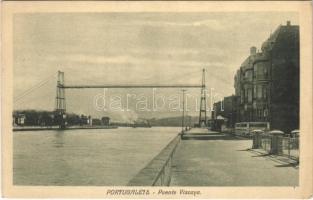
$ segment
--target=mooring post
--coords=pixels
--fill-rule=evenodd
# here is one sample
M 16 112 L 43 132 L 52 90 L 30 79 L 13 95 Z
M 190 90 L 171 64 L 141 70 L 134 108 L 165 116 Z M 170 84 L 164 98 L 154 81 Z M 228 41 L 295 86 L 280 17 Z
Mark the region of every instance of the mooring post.
M 261 133 L 257 132 L 255 132 L 253 136 L 253 144 L 252 149 L 257 149 L 261 148 Z
M 273 154 L 278 155 L 282 153 L 282 141 L 283 133 L 273 133 L 271 137 L 271 146 L 270 153 Z

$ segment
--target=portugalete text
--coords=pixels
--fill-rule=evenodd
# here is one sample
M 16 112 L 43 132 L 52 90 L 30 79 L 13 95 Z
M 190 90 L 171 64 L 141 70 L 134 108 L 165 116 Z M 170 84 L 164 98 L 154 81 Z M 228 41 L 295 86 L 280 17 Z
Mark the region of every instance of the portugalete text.
M 128 189 L 130 190 L 124 189 L 113 189 L 111 190 L 107 190 L 107 195 L 113 195 L 111 196 L 118 195 L 148 195 L 150 194 L 149 190 L 139 189 L 141 190 L 133 189 Z

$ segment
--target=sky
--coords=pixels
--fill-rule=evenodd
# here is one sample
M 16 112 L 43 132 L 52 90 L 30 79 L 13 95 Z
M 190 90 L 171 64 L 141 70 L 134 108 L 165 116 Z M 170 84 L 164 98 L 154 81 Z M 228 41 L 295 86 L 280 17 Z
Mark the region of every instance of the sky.
M 298 17 L 296 13 L 280 12 L 254 12 L 214 13 L 209 13 L 52 13 L 18 14 L 14 16 L 13 34 L 14 58 L 14 109 L 30 109 L 53 110 L 55 106 L 56 84 L 56 75 L 58 70 L 65 72 L 65 85 L 126 84 L 200 84 L 202 69 L 206 70 L 206 85 L 209 91 L 207 95 L 214 94 L 217 99 L 213 100 L 208 97 L 208 105 L 222 97 L 232 95 L 234 91 L 234 74 L 249 53 L 250 46 L 255 46 L 259 49 L 261 45 L 280 24 L 286 24 L 287 19 L 293 24 L 298 24 Z M 152 89 L 111 89 L 106 92 L 106 107 L 111 103 L 117 108 L 117 96 L 121 98 L 123 110 L 103 109 L 95 105 L 95 99 L 105 92 L 101 89 L 90 89 L 88 90 L 66 90 L 66 96 L 67 112 L 97 116 L 107 115 L 114 119 L 127 121 L 142 117 L 148 118 L 174 116 L 180 115 L 180 110 L 169 110 L 166 106 L 162 109 L 152 112 L 145 110 L 138 111 L 137 106 L 143 107 L 137 103 L 145 96 L 151 111 L 153 94 Z M 164 97 L 168 108 L 175 96 L 182 96 L 181 89 L 158 89 L 155 93 Z M 187 93 L 195 99 L 199 99 L 200 89 L 188 89 Z M 125 109 L 126 94 L 132 95 Z M 189 115 L 198 115 L 196 110 L 190 109 Z M 191 107 L 199 107 L 194 103 L 190 102 Z

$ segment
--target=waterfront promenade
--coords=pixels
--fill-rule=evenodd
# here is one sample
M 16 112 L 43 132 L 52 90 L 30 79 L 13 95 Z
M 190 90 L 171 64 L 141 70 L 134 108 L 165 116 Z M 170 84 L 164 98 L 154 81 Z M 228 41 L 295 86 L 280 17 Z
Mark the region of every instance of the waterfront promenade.
M 186 133 L 177 148 L 172 163 L 172 169 L 171 186 L 298 186 L 298 175 L 299 171 L 297 166 L 292 165 L 269 156 L 263 155 L 255 151 L 249 150 L 252 146 L 252 140 L 243 138 L 239 138 L 232 135 L 209 131 L 206 129 L 191 129 L 191 131 Z

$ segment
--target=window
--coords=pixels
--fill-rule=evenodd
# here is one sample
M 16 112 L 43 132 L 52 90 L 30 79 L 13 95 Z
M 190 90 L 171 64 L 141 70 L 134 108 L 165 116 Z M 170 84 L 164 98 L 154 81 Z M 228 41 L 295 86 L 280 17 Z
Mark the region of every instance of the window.
M 259 114 L 258 112 L 259 116 L 259 120 L 260 119 L 262 118 L 263 110 L 263 109 L 259 109 Z
M 245 89 L 244 92 L 244 99 L 247 103 L 248 99 L 248 89 Z
M 262 95 L 263 99 L 267 99 L 267 86 L 265 85 L 263 85 L 262 90 Z
M 248 94 L 248 102 L 251 103 L 252 101 L 252 88 L 248 88 L 248 92 L 247 90 Z
M 257 99 L 261 99 L 262 97 L 262 85 L 257 85 Z
M 264 67 L 264 75 L 266 79 L 268 75 L 268 68 L 266 67 Z
M 254 87 L 253 94 L 254 98 L 257 98 L 257 86 L 255 84 Z
M 241 103 L 245 102 L 244 101 L 244 90 L 241 90 L 241 97 L 240 95 L 241 99 Z
M 247 70 L 245 73 L 245 79 L 249 81 L 252 81 L 252 72 L 253 74 L 252 70 Z
M 257 75 L 258 79 L 262 79 L 264 76 L 264 66 L 260 64 L 259 66 L 258 64 L 257 71 Z
M 256 98 L 259 99 L 267 99 L 268 95 L 267 90 L 267 85 L 256 85 Z
M 264 109 L 264 117 L 267 117 L 268 115 L 268 109 Z
M 259 62 L 255 64 L 254 67 L 254 77 L 258 79 L 266 79 L 268 75 L 267 64 L 266 62 Z
M 257 64 L 254 65 L 253 78 L 255 79 L 257 75 Z

